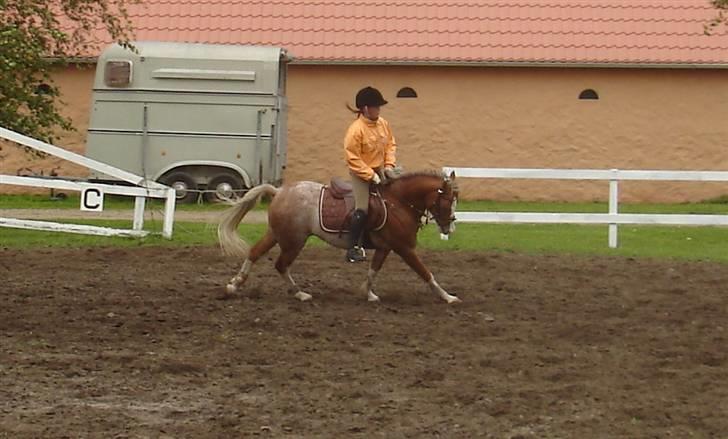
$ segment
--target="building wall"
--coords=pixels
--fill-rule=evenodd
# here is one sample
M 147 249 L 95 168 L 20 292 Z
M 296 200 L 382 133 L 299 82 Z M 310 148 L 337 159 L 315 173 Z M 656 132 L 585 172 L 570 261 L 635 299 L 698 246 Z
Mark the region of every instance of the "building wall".
M 95 66 L 84 66 L 82 67 L 70 67 L 54 75 L 54 80 L 61 89 L 62 93 L 62 113 L 73 120 L 76 131 L 62 134 L 60 140 L 55 144 L 71 151 L 83 154 L 85 149 L 85 139 L 89 121 L 94 71 Z M 7 143 L 0 143 L 0 173 L 15 175 L 19 169 L 28 168 L 33 172 L 47 175 L 55 168 L 59 168 L 56 172 L 60 175 L 79 177 L 85 177 L 88 173 L 85 167 L 77 166 L 66 161 L 55 157 L 38 158 L 23 151 L 19 146 Z M 0 189 L 0 193 L 49 193 L 49 190 L 37 189 L 21 186 L 14 186 L 2 185 Z M 23 173 L 28 173 L 27 169 Z
M 580 69 L 388 67 L 332 67 L 292 66 L 289 85 L 290 109 L 290 152 L 288 178 L 324 180 L 331 174 L 345 175 L 342 148 L 343 135 L 352 118 L 344 106 L 361 86 L 372 85 L 380 89 L 389 101 L 382 114 L 391 124 L 399 145 L 398 160 L 407 169 L 437 168 L 444 166 L 551 168 L 728 170 L 728 125 L 724 120 L 728 104 L 728 71 L 675 70 Z M 472 181 L 462 184 L 462 194 L 467 198 L 509 200 L 607 200 L 608 182 L 487 180 Z M 715 183 L 652 183 L 628 182 L 621 185 L 622 199 L 626 201 L 695 201 L 728 194 L 728 185 Z M 399 99 L 394 96 L 404 86 L 413 87 L 419 95 L 417 99 Z M 601 98 L 597 101 L 578 101 L 579 92 L 588 88 L 596 90 Z
M 369 85 L 379 88 L 390 102 L 381 114 L 390 121 L 399 145 L 398 158 L 402 166 L 411 170 L 452 166 L 546 168 L 728 170 L 728 126 L 723 119 L 728 107 L 728 71 L 680 70 L 488 68 L 474 67 L 317 66 L 291 65 L 289 72 L 289 151 L 286 181 L 308 179 L 324 182 L 334 175 L 346 175 L 342 142 L 347 126 L 354 119 L 346 108 L 359 88 Z M 462 196 L 472 199 L 523 200 L 606 200 L 608 191 L 607 182 L 487 180 L 461 181 Z M 728 194 L 728 185 L 716 183 L 629 182 L 621 184 L 621 198 L 625 201 L 696 201 Z M 79 131 L 66 136 L 60 145 L 82 153 L 91 99 L 92 70 L 69 69 L 55 76 L 63 89 L 67 112 L 74 120 Z M 18 154 L 5 147 L 0 165 L 13 174 L 21 165 Z M 406 86 L 414 88 L 419 96 L 413 100 L 394 97 L 399 89 Z M 598 101 L 577 100 L 580 92 L 590 87 L 601 95 Z M 50 169 L 58 160 L 31 161 L 33 169 Z M 83 169 L 67 168 L 65 174 L 84 175 Z

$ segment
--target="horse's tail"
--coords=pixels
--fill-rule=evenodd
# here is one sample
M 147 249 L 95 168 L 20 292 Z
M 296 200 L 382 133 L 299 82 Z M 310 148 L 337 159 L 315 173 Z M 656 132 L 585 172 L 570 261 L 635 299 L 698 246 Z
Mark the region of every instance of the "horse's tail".
M 224 255 L 237 256 L 243 258 L 247 258 L 249 251 L 249 246 L 245 241 L 241 239 L 237 232 L 237 227 L 244 217 L 257 203 L 260 197 L 264 195 L 275 196 L 280 190 L 269 184 L 262 184 L 249 190 L 240 200 L 229 202 L 232 207 L 223 213 L 217 231 L 219 244 Z

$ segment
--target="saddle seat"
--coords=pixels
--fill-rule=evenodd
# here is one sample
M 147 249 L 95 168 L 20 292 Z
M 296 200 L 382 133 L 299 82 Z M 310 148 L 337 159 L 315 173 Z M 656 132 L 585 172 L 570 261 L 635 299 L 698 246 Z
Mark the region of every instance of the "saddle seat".
M 347 197 L 353 197 L 353 187 L 351 182 L 347 181 L 340 177 L 333 177 L 330 182 L 330 186 L 329 186 L 332 196 L 337 199 L 343 199 Z

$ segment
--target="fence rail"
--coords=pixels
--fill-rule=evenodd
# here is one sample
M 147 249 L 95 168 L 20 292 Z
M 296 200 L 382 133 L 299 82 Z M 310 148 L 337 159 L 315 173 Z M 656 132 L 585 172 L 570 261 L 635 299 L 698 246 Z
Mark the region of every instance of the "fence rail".
M 619 181 L 685 181 L 708 182 L 728 182 L 728 171 L 680 171 L 658 170 L 617 170 L 541 169 L 495 168 L 443 167 L 443 171 L 448 174 L 454 171 L 458 178 L 515 179 L 527 179 L 590 180 L 609 181 L 609 206 L 608 213 L 537 213 L 509 212 L 457 212 L 458 222 L 482 223 L 536 223 L 553 224 L 557 223 L 576 224 L 609 224 L 609 246 L 615 249 L 618 245 L 618 224 L 625 224 L 728 226 L 728 215 L 682 214 L 619 214 Z
M 160 198 L 165 200 L 163 227 L 162 236 L 172 239 L 175 205 L 176 201 L 174 189 L 168 187 L 104 163 L 96 161 L 47 143 L 4 128 L 0 126 L 0 139 L 5 139 L 30 148 L 106 174 L 136 186 L 94 183 L 61 178 L 41 178 L 0 174 L 0 185 L 14 185 L 82 191 L 92 188 L 102 193 L 135 197 L 135 205 L 131 230 L 92 226 L 8 218 L 0 218 L 0 227 L 20 228 L 34 230 L 57 231 L 107 236 L 144 236 L 149 232 L 143 231 L 144 213 L 146 198 Z

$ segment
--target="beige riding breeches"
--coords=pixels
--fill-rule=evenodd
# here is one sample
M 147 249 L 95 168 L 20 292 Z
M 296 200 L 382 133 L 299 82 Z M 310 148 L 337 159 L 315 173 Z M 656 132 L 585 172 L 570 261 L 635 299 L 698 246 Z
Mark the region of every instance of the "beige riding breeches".
M 370 189 L 370 182 L 363 179 L 354 173 L 350 171 L 351 179 L 355 201 L 355 209 L 359 209 L 365 212 L 368 212 L 369 197 Z M 381 172 L 378 168 L 373 170 L 381 176 Z

